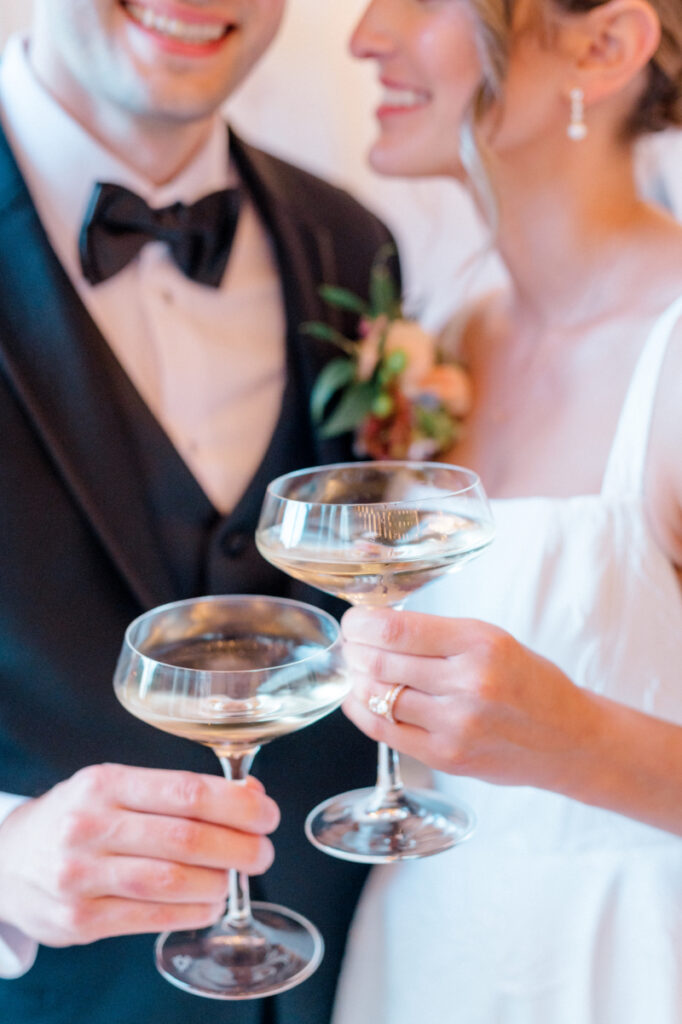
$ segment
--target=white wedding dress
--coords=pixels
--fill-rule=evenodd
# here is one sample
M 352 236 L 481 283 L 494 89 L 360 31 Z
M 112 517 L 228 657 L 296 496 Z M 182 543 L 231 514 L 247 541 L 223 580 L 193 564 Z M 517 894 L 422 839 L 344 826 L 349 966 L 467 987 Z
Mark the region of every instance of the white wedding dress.
M 351 931 L 332 1024 L 680 1024 L 682 1020 L 682 839 L 619 815 L 528 787 L 503 787 L 437 773 L 434 784 L 443 792 L 464 799 L 478 813 L 478 830 L 465 845 L 428 859 L 376 868 L 371 872 Z M 577 684 L 646 712 L 682 724 L 682 594 L 675 572 L 646 525 L 642 499 L 643 475 L 652 410 L 669 335 L 682 310 L 682 298 L 662 314 L 644 345 L 623 407 L 600 494 L 561 499 L 527 498 L 493 501 L 498 535 L 486 553 L 462 572 L 432 584 L 409 604 L 411 608 L 443 615 L 475 617 L 495 623 L 561 667 Z

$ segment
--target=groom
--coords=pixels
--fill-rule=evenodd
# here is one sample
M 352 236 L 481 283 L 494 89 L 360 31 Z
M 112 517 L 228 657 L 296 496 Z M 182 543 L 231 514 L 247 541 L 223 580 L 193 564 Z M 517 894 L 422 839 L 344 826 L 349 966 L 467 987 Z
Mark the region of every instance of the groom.
M 344 941 L 364 870 L 321 855 L 305 841 L 301 827 L 307 810 L 331 793 L 371 781 L 372 746 L 339 715 L 264 749 L 256 766 L 268 796 L 255 784 L 246 791 L 218 777 L 212 753 L 144 726 L 116 705 L 111 680 L 125 626 L 145 608 L 200 593 L 249 592 L 317 599 L 259 559 L 252 538 L 264 489 L 271 478 L 296 467 L 348 457 L 342 445 L 315 439 L 307 415 L 309 387 L 332 352 L 298 332 L 303 321 L 330 317 L 316 295 L 322 281 L 364 292 L 372 258 L 388 235 L 380 223 L 340 191 L 247 145 L 226 129 L 217 112 L 275 37 L 285 0 L 36 0 L 33 33 L 10 41 L 0 71 L 0 755 L 0 1017 L 9 1024 L 184 1024 L 217 1020 L 248 1024 L 323 1024 L 329 1017 Z M 324 963 L 309 981 L 278 999 L 223 1004 L 186 995 L 163 981 L 153 967 L 151 933 L 167 928 L 202 926 L 218 914 L 230 866 L 258 875 L 273 860 L 268 835 L 276 825 L 281 811 L 273 868 L 254 882 L 255 896 L 283 903 L 315 920 L 327 942 Z

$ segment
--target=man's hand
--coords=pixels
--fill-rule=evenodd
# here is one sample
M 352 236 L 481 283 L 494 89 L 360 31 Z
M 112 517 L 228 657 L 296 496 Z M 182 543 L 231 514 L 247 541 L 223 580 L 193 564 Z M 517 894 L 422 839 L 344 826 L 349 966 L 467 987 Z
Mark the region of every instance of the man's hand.
M 198 928 L 212 924 L 225 908 L 230 867 L 251 874 L 263 873 L 273 861 L 273 847 L 266 835 L 278 827 L 279 810 L 254 778 L 242 785 L 216 776 L 177 771 L 144 769 L 112 764 L 86 767 L 42 796 L 17 807 L 0 826 L 0 920 L 15 926 L 39 942 L 53 946 L 81 944 L 116 935 Z

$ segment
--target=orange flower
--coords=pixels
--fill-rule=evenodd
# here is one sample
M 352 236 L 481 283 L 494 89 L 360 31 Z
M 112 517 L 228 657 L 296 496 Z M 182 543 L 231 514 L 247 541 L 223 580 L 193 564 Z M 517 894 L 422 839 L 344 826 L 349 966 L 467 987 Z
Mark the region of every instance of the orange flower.
M 357 379 L 362 380 L 369 380 L 377 366 L 382 338 L 385 336 L 383 354 L 384 358 L 394 352 L 401 351 L 405 357 L 406 367 L 398 376 L 401 389 L 406 395 L 411 396 L 419 392 L 419 383 L 426 373 L 434 367 L 436 352 L 435 339 L 418 324 L 410 320 L 398 319 L 389 322 L 387 317 L 383 315 L 363 324 L 362 337 L 359 343 L 357 365 Z
M 326 437 L 353 431 L 355 454 L 371 458 L 409 458 L 421 460 L 441 457 L 461 435 L 461 420 L 469 411 L 472 401 L 471 389 L 467 375 L 460 365 L 438 364 L 437 340 L 415 321 L 403 316 L 397 288 L 391 281 L 385 252 L 382 248 L 373 269 L 370 288 L 373 298 L 371 307 L 358 297 L 332 286 L 325 286 L 323 296 L 331 305 L 347 310 L 360 311 L 358 335 L 353 341 L 320 322 L 302 325 L 306 333 L 338 344 L 345 354 L 345 359 L 332 360 L 320 375 L 313 388 L 311 406 L 315 423 L 322 421 L 333 397 L 334 403 L 322 426 Z M 367 313 L 369 308 L 378 312 L 374 317 Z
M 385 350 L 387 354 L 394 351 L 402 351 L 406 358 L 406 366 L 399 378 L 401 389 L 410 398 L 419 391 L 419 384 L 423 377 L 434 367 L 436 356 L 435 338 L 414 321 L 402 320 L 395 320 L 389 326 Z

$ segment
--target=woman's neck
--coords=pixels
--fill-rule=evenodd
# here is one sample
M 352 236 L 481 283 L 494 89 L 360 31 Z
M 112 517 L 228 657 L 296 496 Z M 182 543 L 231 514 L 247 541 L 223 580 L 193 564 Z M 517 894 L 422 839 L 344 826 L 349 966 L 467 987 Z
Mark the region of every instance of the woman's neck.
M 649 236 L 654 225 L 660 226 L 660 216 L 637 197 L 631 155 L 625 147 L 607 147 L 586 141 L 540 153 L 506 158 L 493 167 L 492 176 L 498 208 L 497 246 L 509 272 L 518 307 L 541 328 L 576 327 L 593 321 L 614 306 L 614 289 L 622 287 L 634 270 L 628 253 L 634 250 L 633 241 Z

